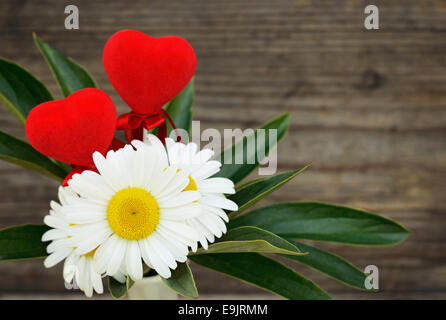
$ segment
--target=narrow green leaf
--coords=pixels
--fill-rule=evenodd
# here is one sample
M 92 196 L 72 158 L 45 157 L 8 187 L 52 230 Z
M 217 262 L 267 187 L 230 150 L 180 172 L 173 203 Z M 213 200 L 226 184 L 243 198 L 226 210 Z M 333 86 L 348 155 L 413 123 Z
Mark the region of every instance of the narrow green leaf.
M 70 58 L 66 57 L 46 43 L 39 39 L 36 34 L 32 34 L 36 45 L 47 62 L 61 90 L 65 97 L 78 90 L 85 88 L 96 88 L 97 86 L 95 82 L 85 69 Z
M 192 121 L 192 109 L 194 102 L 194 79 L 192 78 L 188 85 L 173 99 L 168 103 L 165 109 L 172 119 L 175 125 L 179 129 L 184 129 L 190 134 L 191 125 Z M 173 129 L 169 122 L 167 125 L 167 137 Z
M 279 174 L 269 177 L 257 179 L 249 182 L 241 186 L 237 189 L 235 194 L 230 196 L 229 199 L 235 202 L 239 207 L 238 211 L 235 211 L 228 214 L 229 218 L 232 219 L 239 215 L 239 214 L 259 201 L 271 193 L 276 190 L 299 174 L 311 165 L 308 165 L 303 168 L 299 170 L 291 171 Z
M 183 263 L 179 263 L 176 269 L 172 271 L 172 275 L 169 279 L 165 279 L 161 277 L 162 281 L 171 289 L 177 293 L 185 297 L 194 298 L 198 297 L 198 293 L 193 276 L 192 272 L 187 262 Z
M 54 162 L 34 149 L 27 143 L 5 133 L 0 131 L 0 159 L 7 161 L 38 172 L 58 180 L 63 180 L 68 173 L 60 167 Z
M 51 228 L 45 225 L 21 225 L 19 226 L 14 226 L 3 229 L 0 230 L 0 260 L 14 260 L 25 259 L 42 258 L 47 256 L 46 248 L 48 244 L 41 241 L 42 235 Z
M 15 63 L 0 58 L 0 99 L 11 112 L 23 123 L 24 123 L 30 110 L 38 104 L 48 101 L 53 100 L 53 98 L 43 83 L 22 67 Z
M 126 279 L 126 283 L 121 283 L 112 277 L 108 276 L 108 288 L 110 293 L 115 299 L 119 299 L 123 297 L 127 294 L 127 292 L 131 287 L 134 283 L 135 282 L 128 277 L 127 275 Z
M 197 250 L 196 254 L 227 253 L 253 252 L 270 253 L 277 253 L 292 255 L 305 255 L 302 252 L 288 241 L 268 231 L 256 227 L 248 226 L 230 229 L 225 235 L 216 242 L 210 244 L 207 250 L 201 248 Z
M 329 295 L 315 284 L 279 262 L 256 253 L 227 253 L 223 254 L 210 254 L 190 256 L 191 260 L 198 264 L 225 274 L 283 297 L 290 299 L 310 299 L 314 300 L 325 299 L 330 299 Z
M 349 262 L 338 256 L 315 247 L 295 241 L 291 240 L 289 241 L 301 250 L 310 253 L 304 256 L 286 255 L 281 255 L 287 258 L 298 262 L 308 266 L 350 286 L 360 289 L 365 290 L 365 286 L 364 285 L 367 275 Z
M 267 123 L 258 129 L 265 129 L 265 135 L 264 140 L 257 130 L 252 134 L 244 136 L 244 137 L 236 142 L 230 147 L 226 149 L 220 154 L 216 155 L 214 158 L 220 160 L 223 164 L 220 171 L 215 176 L 225 177 L 230 179 L 235 183 L 240 182 L 258 167 L 260 163 L 274 146 L 284 137 L 288 128 L 290 120 L 290 113 L 285 113 Z M 269 135 L 270 137 L 271 130 L 277 130 L 277 141 L 270 141 Z M 253 141 L 254 143 L 253 148 L 248 148 L 248 141 Z M 265 150 L 263 157 L 257 150 Z M 237 163 L 241 159 L 243 159 L 242 163 Z
M 73 170 L 72 168 L 73 167 L 68 164 L 64 162 L 55 160 L 55 163 L 66 172 L 67 172 L 67 174 Z
M 405 228 L 390 219 L 371 213 L 346 207 L 310 202 L 300 203 L 280 203 L 257 209 L 235 219 L 229 223 L 229 228 L 233 228 L 246 225 L 256 226 L 274 233 L 282 237 L 337 242 L 361 245 L 390 245 L 398 243 L 408 237 L 409 233 Z

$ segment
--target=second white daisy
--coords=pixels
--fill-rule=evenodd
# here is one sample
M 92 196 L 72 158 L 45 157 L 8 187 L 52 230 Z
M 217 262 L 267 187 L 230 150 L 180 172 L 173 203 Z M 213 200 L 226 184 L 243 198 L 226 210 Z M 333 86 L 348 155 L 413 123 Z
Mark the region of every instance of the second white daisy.
M 44 261 L 44 265 L 48 268 L 52 267 L 61 261 L 65 259 L 63 270 L 63 275 L 65 282 L 70 283 L 75 282 L 82 291 L 89 297 L 93 295 L 93 290 L 99 293 L 103 293 L 102 276 L 96 270 L 93 255 L 94 251 L 81 255 L 76 254 L 71 243 L 71 239 L 69 235 L 71 226 L 66 219 L 66 215 L 61 208 L 77 201 L 79 197 L 67 187 L 60 186 L 59 189 L 59 198 L 60 204 L 54 201 L 51 202 L 51 208 L 49 214 L 44 219 L 45 224 L 51 227 L 42 237 L 42 241 L 52 241 L 47 247 L 48 256 Z
M 221 163 L 211 159 L 214 154 L 212 150 L 208 149 L 198 150 L 198 145 L 192 142 L 185 145 L 185 144 L 166 138 L 166 144 L 170 165 L 176 166 L 189 175 L 190 181 L 184 191 L 198 191 L 202 197 L 197 202 L 202 209 L 202 213 L 198 216 L 188 218 L 188 224 L 199 231 L 200 243 L 204 249 L 208 249 L 208 243 L 214 242 L 216 237 L 221 237 L 227 230 L 225 222 L 228 222 L 228 216 L 224 210 L 233 211 L 239 210 L 237 204 L 230 200 L 225 198 L 224 194 L 235 194 L 234 184 L 230 179 L 219 177 L 211 177 L 215 174 L 220 171 Z M 192 248 L 194 252 L 198 249 L 196 244 Z

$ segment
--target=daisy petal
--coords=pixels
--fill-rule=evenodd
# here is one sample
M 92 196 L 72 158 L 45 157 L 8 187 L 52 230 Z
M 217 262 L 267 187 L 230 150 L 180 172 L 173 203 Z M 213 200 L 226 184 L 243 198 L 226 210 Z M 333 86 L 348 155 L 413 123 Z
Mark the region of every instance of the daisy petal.
M 108 265 L 107 264 L 106 274 L 111 276 L 117 273 L 124 259 L 126 250 L 128 245 L 128 241 L 118 238 L 118 239 L 114 248 L 113 249 L 113 254 L 110 259 Z
M 169 208 L 165 208 L 161 209 L 161 215 L 162 219 L 181 221 L 187 219 L 193 218 L 198 216 L 202 213 L 201 208 L 199 204 L 195 203 L 191 203 L 180 207 Z
M 158 203 L 160 208 L 170 208 L 182 206 L 189 204 L 200 199 L 200 193 L 196 191 L 185 191 L 178 194 L 170 196 L 168 199 L 167 197 L 160 199 L 158 199 Z
M 98 200 L 106 204 L 113 195 L 113 192 L 100 175 L 95 172 L 86 170 L 81 174 L 76 175 L 68 181 L 69 187 L 82 197 L 93 200 L 98 201 Z
M 217 161 L 213 160 L 206 163 L 202 166 L 198 170 L 194 172 L 193 176 L 194 180 L 202 180 L 207 178 L 213 175 L 219 171 L 221 166 L 221 163 Z
M 141 256 L 139 246 L 137 241 L 129 241 L 127 247 L 125 259 L 126 269 L 131 279 L 135 281 L 136 280 L 142 279 L 143 273 L 142 265 L 141 260 Z
M 152 265 L 155 270 L 156 270 L 158 274 L 164 278 L 168 278 L 171 276 L 171 272 L 169 268 L 161 259 L 157 254 L 152 245 L 151 244 L 149 239 L 144 239 L 139 241 L 142 257 L 144 261 L 148 264 Z
M 68 237 L 67 236 L 67 234 L 63 231 L 60 229 L 50 229 L 43 234 L 42 237 L 41 241 L 44 242 L 52 240 L 60 239 Z
M 236 203 L 230 200 L 225 198 L 225 197 L 213 195 L 206 195 L 202 197 L 200 201 L 210 206 L 220 207 L 220 208 L 228 210 L 234 211 L 238 210 L 238 207 Z
M 72 249 L 68 248 L 64 248 L 66 249 L 59 250 L 52 253 L 44 260 L 44 265 L 46 268 L 50 268 L 54 266 L 60 262 L 68 256 L 72 251 Z
M 198 183 L 198 188 L 201 190 L 205 190 L 206 193 L 214 193 L 233 194 L 235 193 L 234 184 L 231 180 L 230 180 L 226 178 L 216 177 L 214 178 L 210 178 L 203 180 Z

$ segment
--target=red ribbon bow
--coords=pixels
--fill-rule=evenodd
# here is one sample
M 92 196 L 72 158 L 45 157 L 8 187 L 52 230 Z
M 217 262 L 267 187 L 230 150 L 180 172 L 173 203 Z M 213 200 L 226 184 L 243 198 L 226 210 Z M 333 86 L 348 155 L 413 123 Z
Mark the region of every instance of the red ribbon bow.
M 117 130 L 125 130 L 125 134 L 128 141 L 130 142 L 135 139 L 143 140 L 143 129 L 150 130 L 158 127 L 158 131 L 157 135 L 164 145 L 167 134 L 167 127 L 165 118 L 167 118 L 169 122 L 172 127 L 176 132 L 178 142 L 182 140 L 173 121 L 169 115 L 164 109 L 160 109 L 159 111 L 148 114 L 140 114 L 132 111 L 132 112 L 121 115 L 117 120 Z

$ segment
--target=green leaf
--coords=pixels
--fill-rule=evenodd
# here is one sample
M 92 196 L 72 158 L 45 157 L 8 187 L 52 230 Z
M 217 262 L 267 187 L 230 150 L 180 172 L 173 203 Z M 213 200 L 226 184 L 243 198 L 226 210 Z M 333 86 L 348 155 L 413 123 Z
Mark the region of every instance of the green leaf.
M 330 299 L 329 295 L 315 284 L 284 265 L 276 261 L 256 253 L 226 253 L 224 254 L 210 254 L 190 256 L 191 260 L 198 264 L 225 274 L 266 290 L 283 297 L 290 299 Z
M 165 109 L 172 119 L 175 125 L 179 129 L 184 129 L 190 134 L 191 125 L 192 121 L 192 109 L 194 102 L 194 78 L 192 78 L 188 85 L 173 99 L 168 103 Z M 167 122 L 167 137 L 172 130 L 172 126 Z
M 256 226 L 274 233 L 282 237 L 337 242 L 361 245 L 391 245 L 403 241 L 410 233 L 400 225 L 391 220 L 375 214 L 350 208 L 328 204 L 308 202 L 300 203 L 279 203 L 255 210 L 233 220 L 229 224 L 229 228 L 247 225 Z
M 47 256 L 46 248 L 49 242 L 42 242 L 41 239 L 43 234 L 51 228 L 45 225 L 21 225 L 6 228 L 0 230 L 0 260 L 12 260 L 25 259 L 42 258 Z
M 63 180 L 68 173 L 54 162 L 34 149 L 27 143 L 5 133 L 0 131 L 0 159 L 7 161 L 38 172 L 58 180 Z
M 193 276 L 192 272 L 187 262 L 183 263 L 179 263 L 176 269 L 172 271 L 172 275 L 169 279 L 165 279 L 161 277 L 162 281 L 171 289 L 177 293 L 185 297 L 194 298 L 198 297 L 198 293 Z
M 244 136 L 230 147 L 226 149 L 220 154 L 215 156 L 214 158 L 220 160 L 223 164 L 220 171 L 215 176 L 230 178 L 234 183 L 240 182 L 258 167 L 260 162 L 265 158 L 260 156 L 257 151 L 264 149 L 265 157 L 269 152 L 284 136 L 288 128 L 290 120 L 290 113 L 285 113 L 267 123 L 258 129 L 265 129 L 265 139 L 261 139 L 259 135 L 259 131 L 255 130 L 253 134 Z M 277 130 L 277 141 L 269 141 L 270 130 Z M 251 140 L 255 142 L 254 148 L 248 148 L 247 141 Z M 238 160 L 242 155 L 243 163 L 237 164 Z
M 312 246 L 291 240 L 289 241 L 301 250 L 310 253 L 304 256 L 282 255 L 282 256 L 308 266 L 346 284 L 359 289 L 365 290 L 364 283 L 367 275 L 349 262 L 338 256 L 328 252 Z
M 239 207 L 238 211 L 232 212 L 228 215 L 230 219 L 234 218 L 242 212 L 256 203 L 292 179 L 303 171 L 311 165 L 311 164 L 299 170 L 291 171 L 279 174 L 269 177 L 253 180 L 241 186 L 237 189 L 235 194 L 230 196 L 229 199 L 235 202 Z
M 277 253 L 297 255 L 303 255 L 306 253 L 303 253 L 288 241 L 272 233 L 256 227 L 248 226 L 230 229 L 222 238 L 212 244 L 210 244 L 207 250 L 201 248 L 197 250 L 196 254 L 227 253 L 253 252 L 270 253 Z
M 131 277 L 127 276 L 126 278 L 126 282 L 125 283 L 121 283 L 112 277 L 110 275 L 108 278 L 108 288 L 110 293 L 115 299 L 119 299 L 123 297 L 127 294 L 127 292 L 131 287 L 134 283 L 135 282 L 129 278 Z
M 63 55 L 49 45 L 39 39 L 34 32 L 33 36 L 35 43 L 38 48 L 47 62 L 62 92 L 65 97 L 78 90 L 85 88 L 96 88 L 97 86 L 95 82 L 85 69 L 71 59 Z
M 24 123 L 30 110 L 38 104 L 48 101 L 53 100 L 53 98 L 42 82 L 37 79 L 25 69 L 17 64 L 0 58 L 0 99 L 11 112 L 23 123 Z

